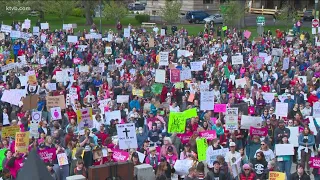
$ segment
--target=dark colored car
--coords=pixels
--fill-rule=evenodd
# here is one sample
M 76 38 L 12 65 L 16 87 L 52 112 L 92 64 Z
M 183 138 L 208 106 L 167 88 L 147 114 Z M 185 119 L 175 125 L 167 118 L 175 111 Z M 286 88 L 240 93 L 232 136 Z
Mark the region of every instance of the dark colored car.
M 129 10 L 134 11 L 138 11 L 145 10 L 145 5 L 144 4 L 136 3 L 134 4 L 130 4 L 128 7 Z
M 189 11 L 188 13 L 187 11 L 186 18 L 187 19 L 189 23 L 199 23 L 203 21 L 204 21 L 204 19 L 210 16 L 209 14 L 203 11 Z
M 312 21 L 313 18 L 314 20 L 313 10 L 307 10 L 304 12 L 303 19 L 304 21 L 308 21 L 306 20 Z

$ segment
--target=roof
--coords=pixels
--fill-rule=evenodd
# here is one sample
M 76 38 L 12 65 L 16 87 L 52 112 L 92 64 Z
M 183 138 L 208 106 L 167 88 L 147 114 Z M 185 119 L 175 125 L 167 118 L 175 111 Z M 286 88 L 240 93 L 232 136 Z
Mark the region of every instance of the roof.
M 33 149 L 29 154 L 23 166 L 18 173 L 16 180 L 53 180 L 52 176 L 50 174 L 47 169 L 45 164 L 42 160 L 37 153 L 35 149 Z

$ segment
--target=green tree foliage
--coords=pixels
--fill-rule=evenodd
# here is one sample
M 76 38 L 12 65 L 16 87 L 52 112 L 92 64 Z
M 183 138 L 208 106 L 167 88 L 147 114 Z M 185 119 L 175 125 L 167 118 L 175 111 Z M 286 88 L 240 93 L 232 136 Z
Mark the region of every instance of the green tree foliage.
M 116 1 L 111 1 L 106 3 L 104 8 L 103 13 L 105 17 L 106 18 L 111 20 L 115 20 L 116 22 L 116 23 L 126 16 L 128 13 L 128 11 L 124 3 Z
M 45 4 L 44 7 L 44 11 L 47 13 L 56 15 L 60 20 L 65 20 L 67 16 L 71 14 L 74 7 L 75 7 L 76 3 L 76 1 L 68 0 L 70 1 L 51 1 Z
M 1 10 L 0 12 L 0 16 L 11 16 L 13 18 L 17 15 L 22 14 L 26 14 L 30 12 L 30 7 L 24 3 L 20 1 L 16 0 L 15 1 L 11 0 L 6 0 L 8 1 L 1 1 L 0 6 Z
M 224 7 L 222 11 L 221 12 L 223 16 L 224 20 L 224 24 L 232 27 L 236 27 L 237 25 L 238 29 L 241 25 L 240 20 L 242 20 L 244 18 L 245 12 L 245 8 L 241 2 L 237 1 L 230 1 L 223 4 Z
M 168 0 L 165 2 L 165 6 L 161 9 L 161 15 L 162 17 L 167 23 L 172 24 L 179 20 L 179 16 L 182 5 L 182 3 L 175 0 Z
M 282 9 L 281 9 L 277 12 L 276 13 L 276 19 L 282 21 L 286 24 L 288 30 L 288 26 L 290 23 L 294 23 L 300 18 L 297 10 L 294 9 L 291 5 L 287 3 L 287 5 L 284 5 Z

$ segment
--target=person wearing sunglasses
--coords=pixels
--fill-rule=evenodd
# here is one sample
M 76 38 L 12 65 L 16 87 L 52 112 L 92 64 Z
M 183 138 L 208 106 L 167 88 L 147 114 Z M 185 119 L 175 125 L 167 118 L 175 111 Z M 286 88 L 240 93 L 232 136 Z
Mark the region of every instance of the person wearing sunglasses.
M 262 141 L 261 143 L 261 147 L 256 151 L 256 157 L 258 152 L 262 152 L 264 154 L 265 158 L 266 161 L 268 162 L 274 160 L 275 158 L 274 152 L 270 149 L 267 142 L 266 141 Z
M 252 180 L 256 179 L 256 177 L 255 173 L 252 169 L 249 164 L 244 164 L 242 167 L 243 170 L 241 174 L 240 175 L 240 180 Z
M 258 180 L 258 179 L 262 180 L 266 179 L 266 173 L 268 162 L 266 161 L 264 153 L 261 151 L 259 152 L 257 152 L 255 156 L 255 160 L 254 158 L 251 162 L 253 166 L 254 172 L 255 170 L 256 178 Z

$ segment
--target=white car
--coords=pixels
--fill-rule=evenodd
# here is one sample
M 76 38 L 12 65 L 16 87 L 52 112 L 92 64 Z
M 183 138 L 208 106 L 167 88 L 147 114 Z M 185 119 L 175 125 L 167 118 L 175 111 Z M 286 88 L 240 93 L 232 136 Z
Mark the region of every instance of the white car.
M 222 15 L 218 14 L 213 14 L 215 15 L 212 15 L 204 19 L 205 22 L 208 23 L 214 22 L 214 24 L 221 23 L 223 23 L 223 19 Z

